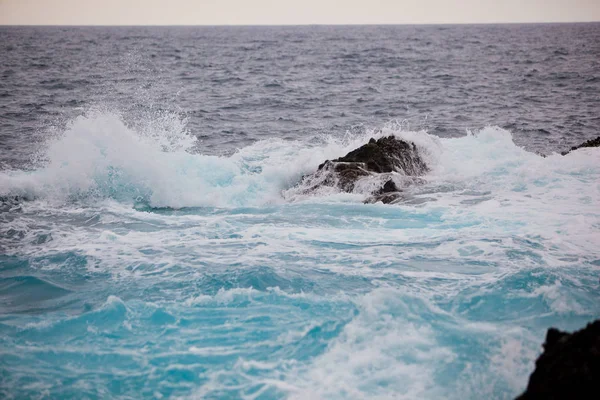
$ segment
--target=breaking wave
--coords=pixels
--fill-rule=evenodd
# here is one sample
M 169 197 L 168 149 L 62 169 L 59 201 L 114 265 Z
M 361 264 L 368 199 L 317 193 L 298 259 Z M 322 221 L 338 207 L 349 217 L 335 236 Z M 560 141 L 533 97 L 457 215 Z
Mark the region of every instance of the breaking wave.
M 444 139 L 430 135 L 424 131 L 412 132 L 391 124 L 383 128 L 340 137 L 324 136 L 309 138 L 305 141 L 289 141 L 278 139 L 263 140 L 238 150 L 230 156 L 202 155 L 202 143 L 185 130 L 185 122 L 176 115 L 167 114 L 147 123 L 128 126 L 120 114 L 112 112 L 91 111 L 70 121 L 64 133 L 49 140 L 45 149 L 41 152 L 42 166 L 32 171 L 0 171 L 0 195 L 61 201 L 111 198 L 119 201 L 143 203 L 151 207 L 226 207 L 259 206 L 290 201 L 310 200 L 297 185 L 303 175 L 313 172 L 324 160 L 339 157 L 369 140 L 391 134 L 416 144 L 432 171 L 425 178 L 427 183 L 415 192 L 473 191 L 483 193 L 500 189 L 519 192 L 553 189 L 559 181 L 574 186 L 592 182 L 598 172 L 598 151 L 593 149 L 579 151 L 564 157 L 553 155 L 546 158 L 523 150 L 513 143 L 510 132 L 496 127 L 488 127 L 460 138 Z M 330 201 L 360 201 L 369 191 L 359 189 L 353 194 L 341 194 L 330 188 L 318 194 Z M 570 187 L 568 191 L 585 195 L 578 188 Z

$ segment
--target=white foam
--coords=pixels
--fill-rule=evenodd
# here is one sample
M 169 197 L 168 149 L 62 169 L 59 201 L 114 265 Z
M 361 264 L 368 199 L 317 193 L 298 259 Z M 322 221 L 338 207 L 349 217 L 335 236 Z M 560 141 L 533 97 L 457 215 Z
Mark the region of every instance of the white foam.
M 572 201 L 575 192 L 593 206 L 598 197 L 598 187 L 592 184 L 599 173 L 598 160 L 600 153 L 597 149 L 582 149 L 565 156 L 553 155 L 545 159 L 515 146 L 509 132 L 499 128 L 489 127 L 461 138 L 441 139 L 423 132 L 404 131 L 392 124 L 379 130 L 336 138 L 329 136 L 314 138 L 309 142 L 267 139 L 241 149 L 228 158 L 190 153 L 197 145 L 195 138 L 186 131 L 185 121 L 173 114 L 158 114 L 155 119 L 128 126 L 118 113 L 92 110 L 69 123 L 64 133 L 49 142 L 42 158 L 47 161 L 43 167 L 33 172 L 13 171 L 0 173 L 0 195 L 12 194 L 63 202 L 73 198 L 90 197 L 94 199 L 108 197 L 127 202 L 142 200 L 155 207 L 172 207 L 211 206 L 218 207 L 259 206 L 287 201 L 312 201 L 316 197 L 326 201 L 362 201 L 378 182 L 376 178 L 357 184 L 356 196 L 339 196 L 338 190 L 327 188 L 309 196 L 294 188 L 303 174 L 311 173 L 325 160 L 341 156 L 365 143 L 371 137 L 394 135 L 415 143 L 432 171 L 425 178 L 429 184 L 414 190 L 417 196 L 421 193 L 431 196 L 446 207 L 477 197 L 464 192 L 491 192 L 496 203 L 482 202 L 479 207 L 492 209 L 504 206 L 502 196 L 519 197 L 524 209 L 539 194 L 549 197 L 557 193 L 551 189 L 563 188 L 561 195 Z
M 339 337 L 332 341 L 325 352 L 309 364 L 290 370 L 286 380 L 288 386 L 284 388 L 292 399 L 319 398 L 337 399 L 388 398 L 392 392 L 394 397 L 402 399 L 431 398 L 441 395 L 434 382 L 435 369 L 452 361 L 455 356 L 453 352 L 438 343 L 431 328 L 427 324 L 415 323 L 417 319 L 411 304 L 412 300 L 422 305 L 422 299 L 407 297 L 397 290 L 385 289 L 378 289 L 357 300 L 359 315 L 345 326 Z
M 318 146 L 308 146 L 302 142 L 292 142 L 275 139 L 264 140 L 242 149 L 229 157 L 210 156 L 190 153 L 197 141 L 185 129 L 185 122 L 171 115 L 161 115 L 155 120 L 128 126 L 118 113 L 93 110 L 70 121 L 64 133 L 51 140 L 40 158 L 46 161 L 44 166 L 32 172 L 12 171 L 0 173 L 0 195 L 18 195 L 64 202 L 72 198 L 90 197 L 94 199 L 108 197 L 126 201 L 141 199 L 156 207 L 214 206 L 219 207 L 263 205 L 283 201 L 280 192 L 296 183 L 302 174 L 313 171 L 324 159 L 337 157 L 361 145 L 367 139 L 362 136 L 349 136 L 336 140 L 330 137 L 320 138 Z

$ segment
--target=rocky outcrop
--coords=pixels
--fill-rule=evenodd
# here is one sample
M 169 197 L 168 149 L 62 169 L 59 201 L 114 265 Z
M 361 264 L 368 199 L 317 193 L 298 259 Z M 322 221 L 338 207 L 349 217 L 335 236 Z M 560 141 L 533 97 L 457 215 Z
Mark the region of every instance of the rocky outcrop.
M 560 154 L 565 155 L 573 151 L 581 148 L 590 147 L 600 147 L 600 136 L 596 138 L 589 140 L 585 142 L 580 145 L 572 147 L 570 150 L 562 152 L 563 153 Z
M 16 195 L 17 196 L 4 195 L 0 195 L 0 212 L 7 212 L 15 209 L 19 206 L 22 201 L 26 200 L 24 197 Z
M 337 188 L 342 191 L 350 193 L 354 192 L 359 182 L 368 177 L 377 178 L 376 182 L 381 182 L 369 191 L 371 195 L 366 202 L 378 202 L 391 203 L 400 197 L 401 190 L 393 179 L 394 174 L 409 178 L 421 176 L 428 171 L 428 167 L 420 155 L 415 144 L 398 139 L 393 136 L 388 136 L 376 140 L 372 138 L 368 143 L 335 160 L 327 160 L 319 166 L 316 172 L 303 178 L 302 186 L 306 187 L 305 193 L 314 192 L 324 186 Z
M 543 399 L 547 400 L 578 399 L 600 399 L 600 319 L 589 324 L 583 329 L 570 334 L 553 328 L 548 330 L 543 352 L 536 362 L 536 368 L 531 375 L 526 391 L 516 400 L 532 400 Z

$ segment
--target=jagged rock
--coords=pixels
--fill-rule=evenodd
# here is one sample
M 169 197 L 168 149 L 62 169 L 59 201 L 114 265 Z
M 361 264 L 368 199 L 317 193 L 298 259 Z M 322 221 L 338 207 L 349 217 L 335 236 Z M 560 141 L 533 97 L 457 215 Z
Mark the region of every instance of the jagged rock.
M 349 153 L 345 156 L 332 161 L 334 162 L 357 163 L 363 163 L 366 170 L 377 173 L 395 172 L 402 172 L 410 176 L 420 175 L 427 171 L 427 167 L 425 163 L 421 158 L 414 143 L 406 142 L 393 136 L 388 136 L 376 140 L 372 137 L 368 143 Z
M 565 155 L 571 152 L 580 148 L 589 147 L 600 147 L 600 136 L 594 139 L 591 139 L 577 146 L 572 147 L 570 150 L 562 152 L 563 153 L 560 154 Z
M 19 207 L 21 202 L 27 199 L 25 198 L 17 195 L 13 196 L 7 195 L 0 195 L 0 212 L 5 212 L 13 210 Z
M 531 375 L 526 391 L 516 400 L 529 400 L 596 399 L 600 398 L 600 320 L 596 320 L 580 330 L 570 334 L 553 328 L 548 329 L 543 353 L 536 362 L 536 368 Z
M 375 192 L 373 196 L 369 198 L 366 202 L 371 203 L 375 203 L 380 201 L 386 204 L 392 203 L 397 200 L 401 197 L 401 190 L 399 189 L 394 181 L 390 179 L 377 191 Z
M 368 143 L 335 160 L 327 160 L 319 166 L 315 173 L 304 177 L 302 184 L 308 187 L 304 192 L 311 193 L 322 187 L 336 187 L 342 191 L 350 193 L 354 191 L 359 180 L 371 176 L 379 177 L 382 185 L 374 190 L 366 201 L 370 203 L 381 201 L 387 204 L 396 200 L 401 196 L 401 191 L 391 177 L 395 173 L 411 177 L 422 175 L 428 171 L 428 167 L 421 157 L 415 144 L 398 139 L 393 136 L 377 139 L 371 138 Z

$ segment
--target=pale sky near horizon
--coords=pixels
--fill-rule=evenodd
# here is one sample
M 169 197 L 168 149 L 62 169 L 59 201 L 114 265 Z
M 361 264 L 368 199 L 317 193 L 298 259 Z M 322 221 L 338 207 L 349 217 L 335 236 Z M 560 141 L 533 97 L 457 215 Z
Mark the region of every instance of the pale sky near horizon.
M 600 0 L 353 0 L 339 1 L 325 0 L 81 0 L 0 0 L 0 25 L 277 25 L 300 24 L 406 24 L 471 23 L 534 22 L 561 22 L 600 21 Z

